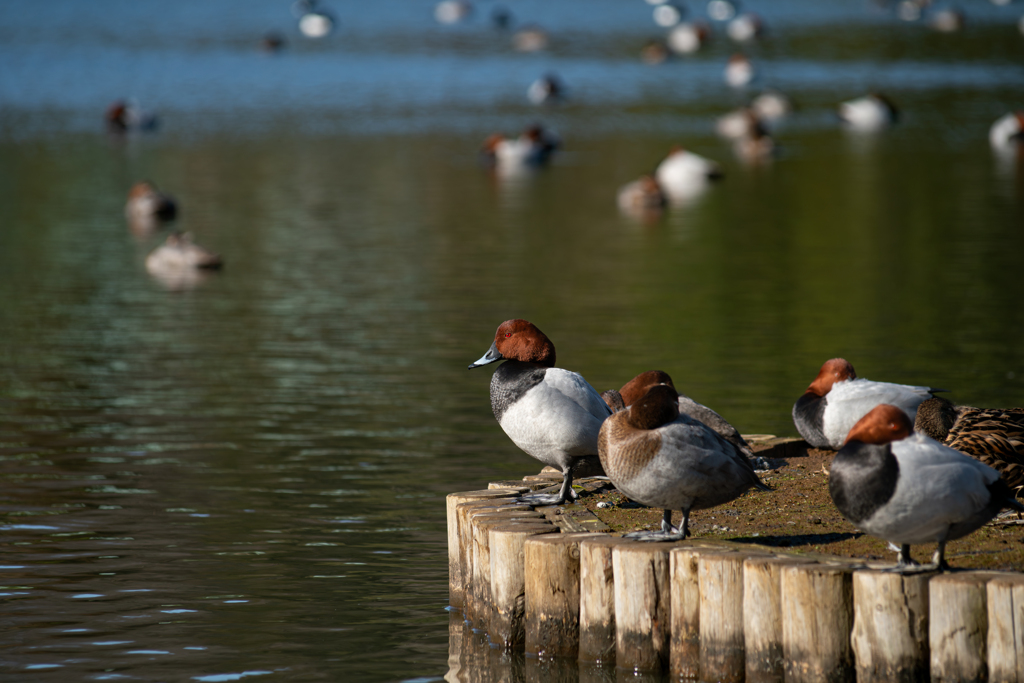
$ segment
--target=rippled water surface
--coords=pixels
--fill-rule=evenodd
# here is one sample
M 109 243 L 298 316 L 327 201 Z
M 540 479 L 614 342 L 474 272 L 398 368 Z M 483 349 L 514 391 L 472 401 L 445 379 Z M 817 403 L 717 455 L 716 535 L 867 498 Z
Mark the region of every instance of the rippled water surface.
M 444 494 L 539 469 L 507 440 L 491 416 L 487 394 L 490 368 L 466 372 L 507 317 L 529 317 L 556 342 L 560 365 L 582 372 L 600 391 L 656 366 L 670 372 L 684 391 L 716 408 L 746 433 L 794 434 L 788 410 L 825 359 L 842 354 L 866 377 L 946 387 L 960 403 L 1024 405 L 1024 317 L 1020 255 L 1024 250 L 1024 162 L 1020 153 L 992 151 L 986 133 L 996 117 L 1024 105 L 1024 38 L 1015 27 L 1023 6 L 970 3 L 966 31 L 943 36 L 867 3 L 750 2 L 770 26 L 768 38 L 748 50 L 761 66 L 761 85 L 785 89 L 800 107 L 776 132 L 780 154 L 768 164 L 745 166 L 713 132 L 713 119 L 746 98 L 720 82 L 730 44 L 720 29 L 705 53 L 654 67 L 641 63 L 638 50 L 658 32 L 641 0 L 508 2 L 517 22 L 539 21 L 552 33 L 549 51 L 519 55 L 487 19 L 495 4 L 483 1 L 465 26 L 437 26 L 430 2 L 333 3 L 341 28 L 322 42 L 301 39 L 287 2 L 98 2 L 0 4 L 0 472 L 0 678 L 7 680 L 436 680 L 450 670 Z M 225 270 L 201 279 L 156 279 L 142 265 L 164 233 L 128 230 L 122 213 L 127 188 L 144 177 L 176 195 L 183 210 L 175 225 L 225 257 Z M 649 169 L 677 142 L 722 162 L 726 178 L 689 203 L 646 222 L 618 214 L 614 190 Z M 493 129 L 517 130 L 538 119 L 557 129 L 566 144 L 552 167 L 529 177 L 497 178 L 478 164 L 478 144 Z M 883 90 L 901 105 L 901 122 L 877 136 L 853 135 L 835 125 L 834 105 L 871 88 Z M 102 111 L 118 97 L 134 97 L 161 115 L 158 132 L 112 139 L 103 130 Z M 536 678 L 534 664 L 489 661 L 485 653 L 452 672 L 451 679 Z M 560 107 L 535 109 L 524 100 L 527 85 L 550 69 L 569 85 L 570 99 Z M 289 40 L 280 54 L 261 53 L 257 41 L 274 28 Z

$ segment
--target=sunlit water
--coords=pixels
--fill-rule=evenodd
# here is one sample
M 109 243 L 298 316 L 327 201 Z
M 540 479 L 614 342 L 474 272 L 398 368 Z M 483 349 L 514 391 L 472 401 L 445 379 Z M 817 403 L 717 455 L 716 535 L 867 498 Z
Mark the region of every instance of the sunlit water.
M 481 2 L 467 25 L 439 27 L 428 2 L 333 3 L 340 29 L 319 43 L 300 37 L 287 2 L 107 2 L 0 5 L 0 628 L 0 677 L 9 680 L 404 680 L 441 678 L 450 667 L 443 495 L 538 470 L 496 427 L 486 398 L 490 369 L 466 371 L 507 317 L 529 317 L 556 342 L 560 365 L 582 372 L 599 389 L 617 387 L 637 372 L 656 367 L 669 371 L 684 391 L 718 409 L 744 432 L 794 434 L 788 410 L 825 359 L 842 354 L 866 377 L 946 387 L 956 401 L 986 405 L 1024 405 L 1024 318 L 1020 256 L 1024 251 L 1024 178 L 1021 156 L 994 154 L 986 132 L 997 116 L 1024 105 L 1024 38 L 1014 26 L 1021 7 L 971 3 L 965 32 L 942 36 L 868 4 L 758 3 L 772 33 L 751 49 L 765 85 L 789 92 L 800 109 L 776 131 L 781 154 L 768 165 L 745 167 L 712 132 L 713 119 L 746 98 L 720 82 L 725 59 L 734 49 L 720 30 L 705 53 L 652 68 L 639 60 L 639 48 L 658 33 L 646 2 L 619 0 L 507 3 L 518 23 L 537 20 L 552 33 L 548 52 L 520 55 L 487 20 L 495 3 Z M 160 281 L 147 274 L 142 262 L 164 233 L 130 233 L 121 213 L 127 188 L 140 177 L 154 179 L 183 206 L 176 226 L 225 256 L 225 270 L 197 282 Z M 647 223 L 617 213 L 615 189 L 653 167 L 674 142 L 721 161 L 726 178 L 693 201 Z M 527 178 L 497 178 L 478 164 L 477 147 L 493 129 L 515 132 L 536 119 L 556 128 L 566 145 L 552 168 Z M 834 104 L 871 88 L 885 91 L 902 107 L 900 124 L 876 136 L 851 135 L 835 125 Z M 118 97 L 134 97 L 161 116 L 158 133 L 111 139 L 102 128 L 102 111 Z M 559 108 L 535 109 L 524 100 L 528 84 L 551 69 L 569 85 L 570 99 Z M 461 679 L 531 675 L 529 666 L 479 657 L 455 671 Z M 275 28 L 289 41 L 281 54 L 261 53 L 258 39 Z

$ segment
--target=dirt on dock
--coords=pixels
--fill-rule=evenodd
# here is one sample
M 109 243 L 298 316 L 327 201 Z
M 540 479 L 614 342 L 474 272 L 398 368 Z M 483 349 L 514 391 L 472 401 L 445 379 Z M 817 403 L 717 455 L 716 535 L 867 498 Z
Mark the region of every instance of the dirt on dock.
M 896 555 L 885 542 L 859 531 L 841 515 L 832 502 L 828 490 L 828 469 L 835 455 L 834 451 L 809 448 L 802 440 L 751 440 L 753 449 L 771 469 L 760 473 L 761 479 L 775 490 L 769 492 L 749 491 L 730 504 L 690 513 L 691 537 L 749 543 L 786 549 L 790 552 L 822 553 L 874 561 L 896 561 Z M 1004 511 L 1001 516 L 967 537 L 947 543 L 946 559 L 954 569 L 991 569 L 1024 571 L 1024 520 L 1018 520 L 1017 514 Z M 659 528 L 663 511 L 637 504 L 608 486 L 583 496 L 577 505 L 567 506 L 566 511 L 583 506 L 616 532 Z M 913 546 L 913 558 L 920 562 L 930 562 L 935 544 Z M 673 514 L 673 523 L 680 521 L 680 512 Z M 612 507 L 599 507 L 598 503 L 610 503 Z

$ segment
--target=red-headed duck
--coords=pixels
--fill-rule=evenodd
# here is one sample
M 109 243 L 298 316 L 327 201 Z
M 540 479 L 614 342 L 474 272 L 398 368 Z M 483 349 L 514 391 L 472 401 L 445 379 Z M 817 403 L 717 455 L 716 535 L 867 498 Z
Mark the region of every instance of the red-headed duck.
M 643 504 L 664 508 L 661 530 L 654 532 L 643 531 L 626 534 L 627 538 L 650 541 L 680 541 L 688 535 L 689 512 L 727 503 L 751 488 L 770 490 L 757 476 L 751 464 L 740 450 L 703 423 L 679 412 L 678 394 L 670 385 L 661 384 L 653 387 L 626 409 L 615 413 L 605 421 L 600 430 L 599 451 L 602 466 L 613 483 L 626 496 Z M 671 525 L 672 510 L 681 510 L 682 518 L 677 529 Z
M 994 147 L 1000 148 L 1015 144 L 1024 143 L 1024 110 L 1008 113 L 994 122 L 989 131 L 990 144 Z
M 971 534 L 1007 506 L 1024 512 L 1024 506 L 1017 502 L 997 471 L 923 434 L 913 432 L 911 420 L 900 407 L 884 404 L 872 409 L 853 426 L 829 470 L 829 492 L 837 508 L 852 523 L 865 532 L 900 546 L 899 570 L 911 566 L 910 546 L 923 543 L 938 543 L 932 562 L 935 569 L 948 569 L 944 556 L 946 542 Z
M 883 95 L 875 93 L 870 94 L 851 100 L 840 103 L 838 110 L 838 115 L 841 121 L 850 128 L 857 130 L 868 131 L 880 130 L 889 126 L 898 120 L 898 111 L 893 102 Z
M 548 337 L 527 320 L 514 319 L 503 322 L 497 329 L 492 345 L 480 359 L 469 365 L 469 369 L 504 360 L 492 376 L 490 390 L 492 410 L 501 427 L 514 443 L 525 452 L 545 464 L 560 469 L 563 475 L 562 488 L 556 496 L 533 494 L 522 497 L 531 504 L 554 505 L 570 502 L 577 497 L 571 486 L 573 469 L 590 456 L 597 456 L 597 439 L 601 424 L 612 413 L 597 391 L 578 373 L 555 367 L 555 347 Z
M 528 98 L 534 105 L 539 105 L 555 103 L 561 101 L 565 95 L 565 86 L 555 74 L 546 74 L 532 83 L 529 87 L 527 93 Z
M 124 133 L 140 131 L 151 131 L 157 129 L 158 121 L 156 114 L 143 109 L 135 100 L 117 100 L 108 107 L 105 113 L 105 121 L 109 132 L 116 133 Z
M 730 87 L 739 88 L 747 86 L 754 80 L 756 73 L 752 62 L 744 55 L 739 52 L 730 56 L 725 69 L 724 76 L 726 82 Z
M 718 163 L 675 145 L 655 170 L 655 178 L 661 188 L 671 200 L 684 200 L 701 193 L 709 185 L 709 181 L 723 177 Z
M 942 397 L 934 397 L 926 400 L 918 407 L 915 423 L 915 430 L 925 434 L 945 445 L 972 457 L 997 470 L 1014 492 L 1024 488 L 1024 408 L 979 408 L 955 404 Z
M 153 250 L 146 258 L 146 267 L 151 273 L 193 269 L 204 269 L 211 270 L 220 268 L 223 262 L 219 255 L 193 242 L 190 233 L 176 233 L 169 234 L 164 244 Z
M 679 412 L 705 424 L 735 446 L 749 458 L 755 457 L 749 445 L 736 429 L 716 412 L 706 406 L 695 401 L 685 394 L 678 393 L 678 406 Z M 652 388 L 660 384 L 670 386 L 678 392 L 670 375 L 664 371 L 654 370 L 638 374 L 617 391 L 611 390 L 603 392 L 602 396 L 614 413 L 631 405 L 642 397 Z
M 152 182 L 141 181 L 134 184 L 130 189 L 125 207 L 125 216 L 131 222 L 138 222 L 142 223 L 155 220 L 171 220 L 176 217 L 177 207 L 173 197 L 159 190 Z
M 851 428 L 869 411 L 880 404 L 895 404 L 913 420 L 919 405 L 936 391 L 942 390 L 924 386 L 901 385 L 858 378 L 852 364 L 841 358 L 833 358 L 823 364 L 817 376 L 794 405 L 792 412 L 794 423 L 801 436 L 813 447 L 837 450 L 842 446 Z
M 481 153 L 488 164 L 504 169 L 512 170 L 529 167 L 537 167 L 546 164 L 555 150 L 561 145 L 559 137 L 538 124 L 528 128 L 515 139 L 510 139 L 499 133 L 491 135 L 484 143 L 481 149 Z
M 617 193 L 617 203 L 621 211 L 634 215 L 641 215 L 660 212 L 666 206 L 666 198 L 656 180 L 651 175 L 646 175 L 621 187 Z
M 696 21 L 692 22 L 682 22 L 673 27 L 667 37 L 668 47 L 674 52 L 681 54 L 691 54 L 699 51 L 707 41 L 710 35 L 711 29 L 710 25 L 703 21 Z

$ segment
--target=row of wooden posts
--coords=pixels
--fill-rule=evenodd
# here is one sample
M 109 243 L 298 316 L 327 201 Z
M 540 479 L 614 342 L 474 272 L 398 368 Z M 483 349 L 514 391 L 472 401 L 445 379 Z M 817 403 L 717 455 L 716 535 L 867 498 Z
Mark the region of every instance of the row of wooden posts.
M 839 557 L 786 554 L 767 547 L 739 543 L 688 541 L 673 543 L 638 542 L 599 532 L 565 532 L 556 508 L 536 509 L 515 501 L 525 487 L 453 493 L 447 496 L 450 602 L 498 648 L 542 657 L 567 657 L 642 672 L 667 671 L 672 677 L 716 681 L 1024 681 L 1024 574 L 982 571 L 901 575 Z

